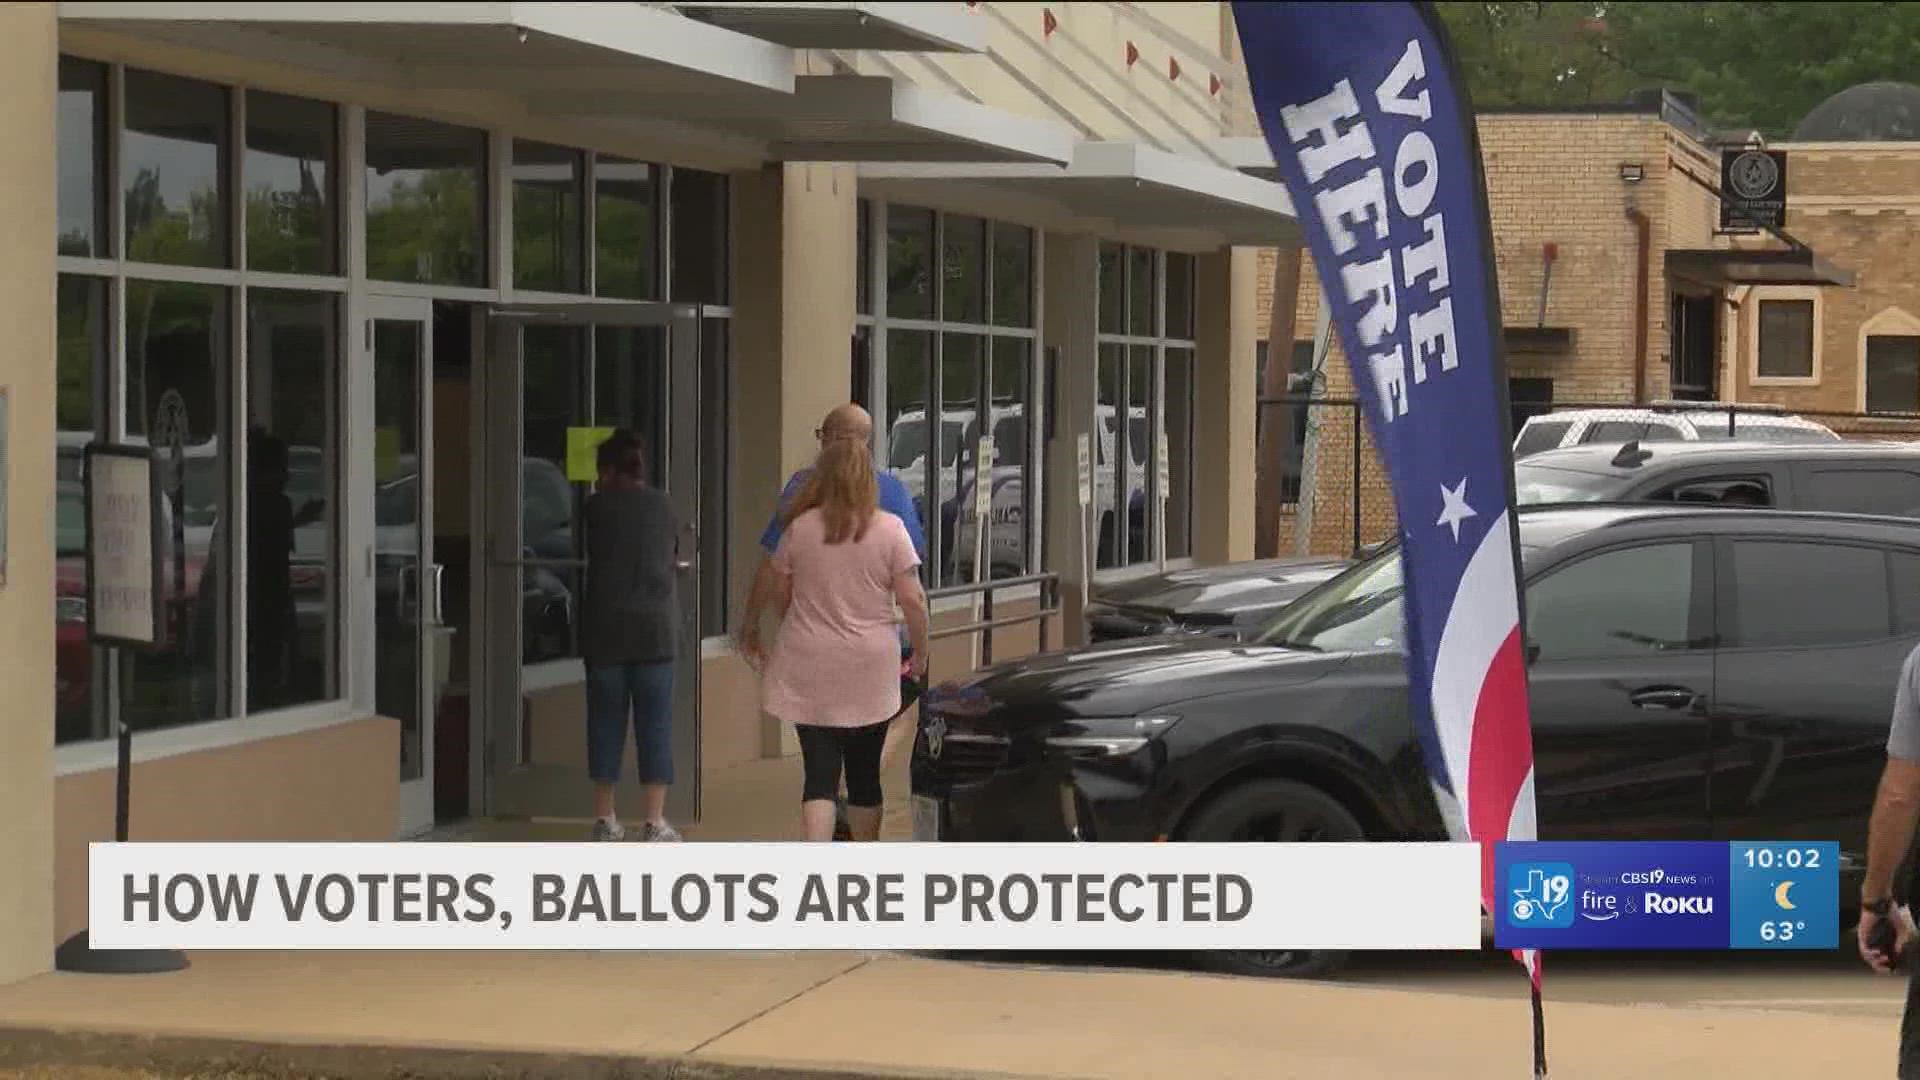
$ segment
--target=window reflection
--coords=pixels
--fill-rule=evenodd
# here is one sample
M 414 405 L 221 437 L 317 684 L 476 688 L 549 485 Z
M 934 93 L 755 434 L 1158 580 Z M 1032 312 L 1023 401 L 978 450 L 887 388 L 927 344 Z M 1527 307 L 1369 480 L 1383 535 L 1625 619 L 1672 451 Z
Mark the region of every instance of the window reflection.
M 934 534 L 927 493 L 929 476 L 938 466 L 933 458 L 934 440 L 930 427 L 932 338 L 928 332 L 892 330 L 887 337 L 886 372 L 887 443 L 884 462 L 912 496 L 924 534 L 931 540 Z
M 671 269 L 671 300 L 722 305 L 728 302 L 729 248 L 729 187 L 726 175 L 676 166 L 670 182 L 672 264 Z
M 578 656 L 574 611 L 582 576 L 576 543 L 586 487 L 572 485 L 566 473 L 568 427 L 589 426 L 586 329 L 531 324 L 523 330 L 524 384 L 522 486 L 522 559 L 529 563 L 522 570 L 523 660 L 529 663 Z
M 887 209 L 887 315 L 891 318 L 931 319 L 934 315 L 933 289 L 934 271 L 934 216 L 933 211 L 910 207 L 889 205 Z
M 941 244 L 942 320 L 949 322 L 982 323 L 986 321 L 986 223 L 981 219 L 948 214 L 941 222 Z
M 702 636 L 720 636 L 728 631 L 729 571 L 728 520 L 731 436 L 733 429 L 730 405 L 730 321 L 722 318 L 704 318 L 700 355 L 701 371 L 700 523 L 699 544 L 700 615 Z
M 1127 251 L 1127 332 L 1135 336 L 1154 336 L 1157 332 L 1155 322 L 1156 308 L 1155 299 L 1156 295 L 1155 252 L 1151 249 L 1129 247 Z
M 584 154 L 579 151 L 526 140 L 514 140 L 511 173 L 513 208 L 513 272 L 515 288 L 561 292 L 585 291 L 584 248 Z
M 104 417 L 98 401 L 98 388 L 106 384 L 108 336 L 108 280 L 62 275 L 57 287 L 55 541 L 56 742 L 67 742 L 103 737 L 105 729 L 95 716 L 93 687 L 97 658 L 103 654 L 91 646 L 87 629 L 87 536 L 84 506 L 83 459 L 85 447 L 95 439 Z
M 1153 385 L 1153 346 L 1135 346 L 1130 349 L 1127 377 L 1128 414 L 1126 424 L 1125 510 L 1127 526 L 1126 562 L 1131 565 L 1155 559 L 1150 507 L 1153 487 L 1149 480 L 1157 452 L 1150 416 Z
M 1033 326 L 1033 260 L 1032 255 L 1033 231 L 1028 228 L 995 222 L 992 229 L 993 267 L 991 321 L 997 326 L 1028 327 Z
M 288 273 L 333 274 L 337 264 L 334 191 L 336 139 L 336 108 L 328 103 L 261 92 L 248 92 L 246 114 L 247 142 L 243 168 L 246 194 L 247 263 L 252 269 Z
M 168 602 L 166 648 L 153 653 L 123 652 L 121 717 L 134 729 L 148 728 L 228 716 L 226 655 L 230 632 L 226 594 L 232 529 L 227 516 L 229 463 L 224 386 L 230 354 L 226 289 L 209 286 L 133 281 L 127 285 L 126 426 L 131 441 L 155 446 L 162 489 L 162 577 Z
M 336 695 L 337 670 L 334 646 L 338 596 L 335 518 L 337 462 L 332 373 L 336 369 L 337 300 L 331 295 L 253 289 L 249 295 L 247 516 L 248 708 L 250 712 L 328 700 Z
M 413 118 L 369 111 L 366 116 L 366 252 L 368 277 L 385 281 L 481 286 L 486 284 L 484 176 L 487 156 L 485 132 Z
M 986 338 L 969 334 L 946 334 L 942 344 L 938 449 L 939 530 L 937 544 L 940 552 L 941 584 L 953 584 L 960 579 L 957 565 L 962 556 L 956 547 L 961 490 L 971 490 L 976 471 L 982 397 L 983 359 Z M 969 566 L 972 562 L 971 551 L 965 557 Z
M 108 79 L 105 65 L 63 56 L 59 59 L 57 118 L 58 159 L 57 180 L 58 230 L 57 250 L 60 255 L 109 257 L 106 195 L 107 97 Z
M 1164 470 L 1169 480 L 1164 502 L 1166 559 L 1191 557 L 1192 468 L 1194 381 L 1194 354 L 1192 350 L 1169 348 L 1165 354 L 1163 415 L 1168 461 Z
M 1119 421 L 1125 378 L 1125 346 L 1102 342 L 1098 347 L 1096 382 L 1095 451 L 1096 456 L 1094 501 L 1098 511 L 1097 567 L 1104 569 L 1121 565 L 1122 513 L 1124 503 L 1116 502 L 1117 494 L 1125 489 L 1117 481 L 1124 468 L 1124 435 L 1116 442 L 1116 434 L 1124 431 Z
M 228 128 L 228 91 L 221 86 L 152 72 L 129 70 L 125 74 L 125 123 L 121 144 L 127 258 L 137 262 L 202 266 L 230 265 L 226 224 Z
M 1126 313 L 1126 298 L 1123 248 L 1119 244 L 1101 243 L 1099 251 L 1098 263 L 1097 306 L 1098 332 L 1104 334 L 1123 334 L 1127 332 Z
M 647 163 L 599 154 L 595 161 L 596 295 L 626 299 L 659 299 L 659 168 Z

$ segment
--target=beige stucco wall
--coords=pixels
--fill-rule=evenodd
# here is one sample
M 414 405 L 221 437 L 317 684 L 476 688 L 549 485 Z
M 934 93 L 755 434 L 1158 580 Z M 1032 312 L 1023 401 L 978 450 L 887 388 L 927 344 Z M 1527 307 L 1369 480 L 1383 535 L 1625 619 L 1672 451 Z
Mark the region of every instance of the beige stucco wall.
M 371 717 L 308 732 L 136 763 L 130 781 L 131 839 L 138 841 L 377 841 L 393 839 L 398 819 L 398 721 Z M 108 768 L 58 778 L 53 795 L 56 830 L 55 889 L 61 938 L 85 927 L 88 843 L 113 839 L 115 770 Z M 36 886 L 44 894 L 45 880 Z
M 1221 53 L 1227 5 L 1213 2 L 1167 3 L 1066 2 L 1049 4 L 1007 2 L 977 4 L 968 10 L 987 30 L 988 52 L 980 55 L 857 54 L 854 66 L 863 73 L 893 75 L 948 93 L 958 86 L 985 104 L 1023 115 L 1065 122 L 1085 138 L 1138 140 L 1167 149 L 1204 156 L 1207 142 L 1224 134 L 1240 80 L 1238 63 Z M 1051 35 L 1044 29 L 1047 11 L 1058 21 Z M 1137 60 L 1128 64 L 1128 44 L 1137 51 Z M 1210 75 L 1220 78 L 1220 92 L 1213 92 Z M 1179 76 L 1171 77 L 1170 61 L 1178 64 Z
M 55 209 L 55 13 L 49 3 L 0 4 L 0 101 L 6 102 L 8 119 L 0 133 L 0 248 L 12 256 L 0 261 L 0 320 L 8 329 L 8 347 L 0 352 L 0 386 L 10 390 L 5 443 L 0 449 L 5 475 L 4 584 L 0 584 L 0 686 L 5 688 L 5 704 L 0 706 L 0 984 L 46 969 L 51 963 L 53 897 L 47 887 L 53 848 L 52 756 L 54 699 L 53 430 L 55 327 L 53 264 Z

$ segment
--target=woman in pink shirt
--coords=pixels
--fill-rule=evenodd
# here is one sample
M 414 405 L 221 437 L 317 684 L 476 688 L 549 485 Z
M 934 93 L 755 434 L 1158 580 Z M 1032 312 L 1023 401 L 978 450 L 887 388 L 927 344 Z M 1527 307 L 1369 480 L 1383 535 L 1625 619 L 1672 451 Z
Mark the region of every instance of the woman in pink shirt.
M 805 486 L 788 510 L 788 524 L 771 562 L 777 578 L 774 608 L 782 622 L 762 679 L 762 703 L 766 713 L 796 726 L 805 764 L 802 818 L 805 839 L 825 842 L 832 838 L 841 773 L 845 768 L 849 827 L 855 841 L 877 840 L 882 811 L 880 762 L 891 719 L 900 712 L 900 650 L 894 602 L 904 613 L 912 646 L 911 675 L 924 678 L 928 652 L 928 608 L 918 574 L 920 561 L 905 526 L 892 514 L 880 511 L 870 450 L 863 440 L 842 438 L 825 444 Z

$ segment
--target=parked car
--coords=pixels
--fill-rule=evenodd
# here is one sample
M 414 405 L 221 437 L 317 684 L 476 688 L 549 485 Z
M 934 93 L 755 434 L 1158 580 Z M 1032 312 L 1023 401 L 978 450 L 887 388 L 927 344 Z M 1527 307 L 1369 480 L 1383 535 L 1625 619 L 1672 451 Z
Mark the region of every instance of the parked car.
M 1172 571 L 1097 589 L 1087 610 L 1090 640 L 1096 642 L 1182 634 L 1203 634 L 1235 641 L 1264 627 L 1281 608 L 1345 569 L 1353 561 L 1344 557 L 1314 556 L 1263 560 Z
M 1901 663 L 1920 637 L 1920 522 L 1706 506 L 1527 507 L 1518 516 L 1524 566 L 1538 816 L 1542 838 L 1566 840 L 1839 840 L 1843 897 L 1856 897 L 1868 814 Z M 1446 835 L 1407 710 L 1400 551 L 1389 547 L 1313 590 L 1244 644 L 1193 636 L 1115 643 L 1000 665 L 936 688 L 925 699 L 910 766 L 917 839 L 961 841 L 1276 841 L 1438 840 Z M 1307 977 L 1337 970 L 1340 953 L 1298 950 L 1206 953 L 1209 964 L 1233 973 Z
M 1530 417 L 1516 436 L 1512 454 L 1517 459 L 1550 449 L 1600 443 L 1732 440 L 1789 444 L 1836 442 L 1842 437 L 1825 426 L 1811 420 L 1763 408 L 1687 409 L 1684 403 L 1663 403 L 1656 409 L 1606 408 L 1557 411 Z
M 1588 446 L 1542 452 L 1515 463 L 1515 499 L 1522 505 L 1561 502 L 1669 501 L 1736 503 L 1740 505 L 1920 517 L 1920 446 L 1890 443 L 1848 442 L 1792 445 L 1709 442 L 1639 444 L 1630 442 L 1616 446 Z

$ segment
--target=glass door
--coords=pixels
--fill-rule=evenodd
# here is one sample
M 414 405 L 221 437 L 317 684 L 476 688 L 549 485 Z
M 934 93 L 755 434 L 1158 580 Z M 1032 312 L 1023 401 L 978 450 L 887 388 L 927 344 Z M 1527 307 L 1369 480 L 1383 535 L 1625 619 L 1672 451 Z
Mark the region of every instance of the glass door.
M 490 319 L 484 393 L 487 430 L 483 516 L 487 546 L 482 708 L 487 747 L 487 810 L 495 816 L 583 820 L 591 815 L 591 791 L 586 769 L 585 676 L 579 637 L 586 576 L 584 510 L 595 484 L 593 449 L 608 429 L 629 428 L 642 438 L 650 483 L 670 495 L 680 527 L 673 751 L 675 774 L 668 814 L 681 823 L 697 819 L 699 770 L 699 599 L 696 525 L 699 520 L 699 326 L 696 308 L 669 304 L 557 304 L 494 309 Z M 619 813 L 631 821 L 641 812 L 630 723 L 617 793 Z
M 375 533 L 373 549 L 375 608 L 374 684 L 376 713 L 399 721 L 400 833 L 407 836 L 433 826 L 433 722 L 451 654 L 441 626 L 441 574 L 433 553 L 432 474 L 432 412 L 427 406 L 432 344 L 431 308 L 428 300 L 371 297 L 366 339 L 374 382 L 374 451 Z

